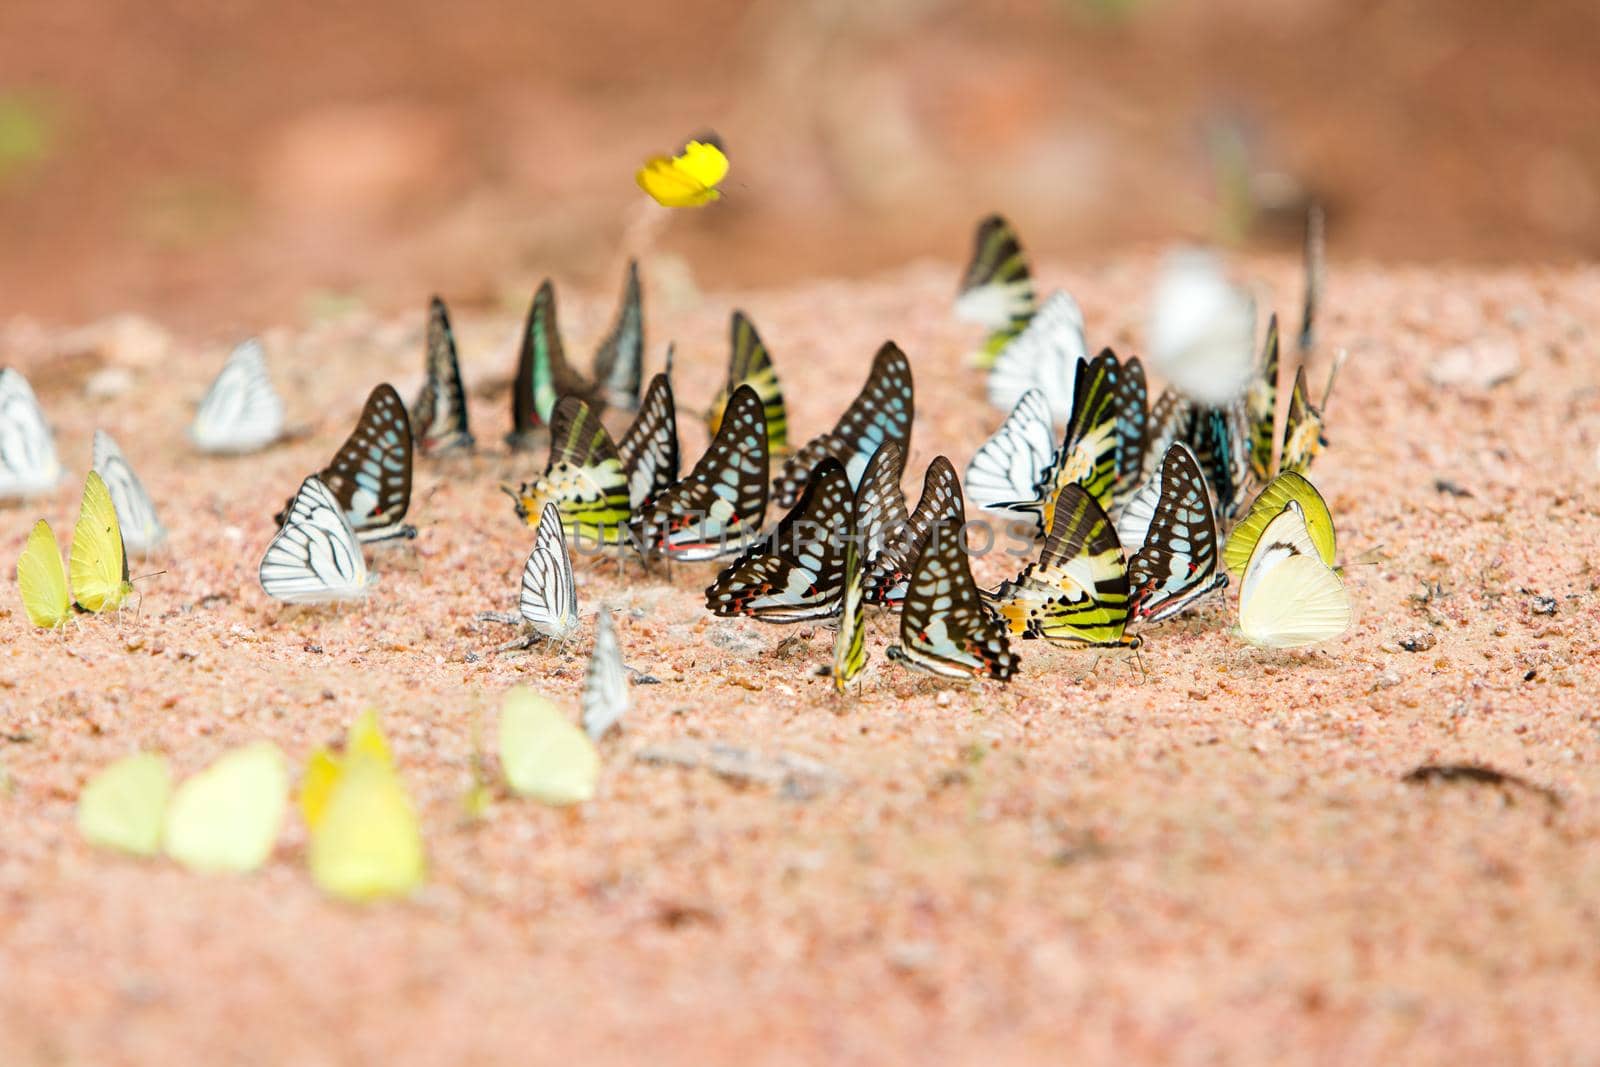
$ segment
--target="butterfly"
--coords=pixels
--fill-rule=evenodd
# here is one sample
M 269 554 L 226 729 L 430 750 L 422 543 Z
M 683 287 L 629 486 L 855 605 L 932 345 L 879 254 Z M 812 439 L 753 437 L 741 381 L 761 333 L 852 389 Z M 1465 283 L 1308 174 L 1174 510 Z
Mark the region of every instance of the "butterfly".
M 881 547 L 866 558 L 865 595 L 869 603 L 880 605 L 898 605 L 905 599 L 915 560 L 930 537 L 940 530 L 959 527 L 965 522 L 960 484 L 955 471 L 947 458 L 938 455 L 930 463 L 925 473 L 921 495 L 915 508 L 906 520 L 888 534 Z
M 547 503 L 556 503 L 568 536 L 594 545 L 621 546 L 627 541 L 630 512 L 628 484 L 616 446 L 591 405 L 575 396 L 566 396 L 557 404 L 551 419 L 550 455 L 544 475 L 535 483 L 524 483 L 517 492 L 510 492 L 519 518 L 533 526 Z
M 591 800 L 595 794 L 600 768 L 599 755 L 586 732 L 572 724 L 553 702 L 523 685 L 508 690 L 499 713 L 498 728 L 500 763 L 511 791 L 552 806 L 565 806 Z
M 1320 407 L 1312 405 L 1309 399 L 1303 364 L 1297 371 L 1291 394 L 1278 470 L 1304 473 L 1327 442 L 1323 432 L 1324 422 L 1323 412 L 1343 359 L 1334 361 Z
M 887 657 L 946 678 L 979 678 L 987 676 L 1004 682 L 1014 675 L 1017 665 L 1004 624 L 988 608 L 974 582 L 961 531 L 964 524 L 964 510 L 958 498 L 955 508 L 955 523 L 936 526 L 917 555 L 902 608 L 900 645 L 887 648 Z
M 748 317 L 740 310 L 732 312 L 730 327 L 730 363 L 727 383 L 713 400 L 707 415 L 708 430 L 713 435 L 717 434 L 729 396 L 741 385 L 750 385 L 762 400 L 766 414 L 769 455 L 776 456 L 789 452 L 787 436 L 787 420 L 783 392 L 768 350 Z
M 172 795 L 165 820 L 164 849 L 171 858 L 194 871 L 241 873 L 256 870 L 266 861 L 275 846 L 288 806 L 289 780 L 287 763 L 280 749 L 269 741 L 257 741 L 224 754 L 208 767 L 182 783 Z
M 851 535 L 846 537 L 840 600 L 840 619 L 835 638 L 831 674 L 835 690 L 841 694 L 865 667 L 868 658 L 865 649 L 865 597 L 863 558 L 863 492 L 871 483 L 871 465 L 869 472 L 852 504 Z M 886 444 L 885 449 L 896 447 Z
M 1209 489 L 1197 461 L 1185 445 L 1176 442 L 1167 452 L 1160 471 L 1158 501 L 1144 537 L 1128 563 L 1127 574 L 1132 593 L 1130 613 L 1134 618 L 1156 623 L 1179 614 L 1209 592 L 1227 585 L 1227 573 L 1218 573 L 1217 534 Z
M 755 390 L 747 384 L 735 388 L 715 437 L 689 474 L 650 504 L 634 521 L 643 551 L 685 561 L 703 561 L 741 552 L 758 533 L 767 507 L 769 464 L 763 403 Z
M 1010 502 L 1007 509 L 1035 515 L 1039 532 L 1050 530 L 1059 490 L 1067 484 L 1081 484 L 1103 506 L 1109 504 L 1118 479 L 1118 462 L 1123 443 L 1118 424 L 1118 397 L 1122 390 L 1121 382 L 1127 371 L 1108 347 L 1091 361 L 1080 361 L 1076 369 L 1072 415 L 1064 438 L 1029 499 Z
M 30 385 L 21 373 L 11 368 L 0 369 L 0 497 L 19 497 L 47 492 L 58 484 L 62 475 L 52 433 Z
M 773 493 L 779 507 L 791 507 L 798 498 L 812 469 L 823 457 L 832 456 L 842 463 L 853 487 L 858 485 L 868 463 L 883 443 L 892 441 L 908 454 L 914 410 L 912 370 L 903 352 L 890 340 L 879 349 L 865 384 L 832 430 L 811 440 L 786 461 L 774 482 Z
M 310 604 L 364 598 L 368 592 L 369 577 L 361 546 L 341 505 L 317 475 L 307 476 L 292 502 L 285 522 L 270 542 L 259 565 L 258 577 L 263 590 L 270 596 L 289 603 Z
M 525 623 L 532 627 L 532 634 L 501 646 L 497 651 L 529 647 L 538 637 L 563 642 L 577 631 L 579 621 L 571 558 L 567 548 L 559 510 L 554 503 L 546 503 L 537 526 L 534 545 L 525 563 L 520 582 L 519 608 L 517 613 L 481 612 L 477 617 L 481 620 L 514 625 Z
M 1255 499 L 1243 517 L 1230 532 L 1224 547 L 1223 562 L 1227 571 L 1237 577 L 1242 575 L 1266 526 L 1291 503 L 1296 503 L 1318 557 L 1331 568 L 1336 558 L 1336 535 L 1330 510 L 1322 496 L 1310 481 L 1297 472 L 1283 472 L 1271 481 Z
M 1269 318 L 1263 349 L 1260 368 L 1245 397 L 1250 429 L 1249 460 L 1251 471 L 1257 480 L 1264 483 L 1270 476 L 1273 459 L 1275 421 L 1280 360 L 1278 319 L 1274 312 Z
M 610 407 L 629 412 L 639 409 L 644 343 L 643 310 L 637 259 L 629 259 L 623 292 L 615 322 L 597 350 L 594 360 L 595 379 L 604 402 Z
M 592 741 L 598 741 L 614 729 L 621 729 L 622 720 L 631 706 L 629 684 L 621 658 L 621 654 L 610 611 L 602 611 L 598 618 L 594 648 L 586 673 L 581 699 L 582 721 L 585 732 Z
M 903 535 L 909 516 L 901 485 L 905 463 L 904 453 L 896 443 L 888 442 L 882 445 L 869 463 L 857 488 L 851 508 L 851 519 L 863 564 L 877 556 L 893 541 Z
M 425 382 L 410 410 L 411 431 L 418 451 L 426 457 L 454 451 L 471 451 L 476 443 L 470 431 L 466 395 L 462 381 L 456 344 L 447 309 L 442 299 L 436 295 L 431 300 L 426 339 Z
M 394 387 L 386 383 L 376 386 L 369 395 L 356 426 L 327 467 L 317 473 L 320 480 L 337 501 L 360 542 L 367 543 L 416 537 L 416 527 L 402 523 L 409 507 L 412 484 L 412 429 L 402 400 Z M 292 499 L 273 519 L 281 527 L 293 503 Z
M 189 430 L 190 438 L 201 451 L 213 453 L 243 454 L 257 451 L 279 440 L 284 435 L 284 404 L 273 386 L 266 368 L 264 348 L 257 339 L 249 339 L 236 346 L 201 402 Z
M 1325 267 L 1325 217 L 1323 207 L 1318 203 L 1312 203 L 1307 213 L 1304 253 L 1305 282 L 1302 319 L 1298 345 L 1303 359 L 1315 347 L 1315 312 L 1319 303 Z
M 139 752 L 118 759 L 103 769 L 87 782 L 80 793 L 76 809 L 76 826 L 81 837 L 91 845 L 141 856 L 154 856 L 160 851 L 172 785 L 166 759 L 155 753 Z
M 1295 648 L 1324 641 L 1346 632 L 1352 618 L 1348 594 L 1336 572 L 1321 558 L 1318 546 L 1313 543 L 1300 502 L 1292 499 L 1263 528 L 1245 567 L 1240 596 L 1240 633 L 1250 643 L 1269 648 Z
M 1110 520 L 1092 494 L 1076 483 L 1067 483 L 1058 493 L 1051 527 L 1038 561 L 1027 566 L 1016 578 L 1003 583 L 989 598 L 1013 634 L 1056 642 L 1103 646 L 1138 647 L 1139 638 L 1125 635 L 1130 605 L 1130 588 L 1123 553 Z
M 1149 353 L 1154 368 L 1185 396 L 1205 406 L 1219 407 L 1233 403 L 1247 387 L 1253 368 L 1254 311 L 1248 295 L 1228 282 L 1218 258 L 1204 250 L 1188 249 L 1169 255 L 1156 286 L 1148 333 Z
M 96 613 L 118 609 L 133 589 L 114 505 L 102 477 L 92 470 L 87 475 L 70 552 L 71 598 L 68 593 L 67 572 L 62 566 L 59 546 L 49 524 L 41 520 L 34 526 L 18 564 L 18 578 L 26 612 L 34 626 L 50 629 L 63 625 L 73 609 Z
M 668 372 L 653 377 L 636 419 L 618 442 L 618 453 L 628 485 L 630 507 L 636 515 L 677 483 L 680 473 L 680 458 L 675 402 Z M 669 349 L 668 362 L 670 367 L 671 357 Z
M 971 358 L 973 365 L 985 369 L 992 366 L 999 352 L 1027 326 L 1037 308 L 1035 292 L 1028 262 L 1014 228 L 1001 215 L 995 214 L 982 219 L 977 227 L 972 256 L 962 279 L 955 306 L 957 319 L 985 327 L 990 331 L 982 346 Z
M 93 469 L 102 477 L 112 498 L 126 550 L 148 553 L 165 542 L 168 532 L 158 519 L 152 500 L 113 439 L 105 431 L 96 430 L 93 440 Z
M 341 758 L 321 748 L 313 754 L 302 781 L 301 807 L 309 832 L 308 860 L 313 880 L 323 891 L 342 899 L 359 902 L 407 894 L 423 882 L 426 872 L 426 856 L 419 823 L 375 714 L 369 711 L 360 716 L 352 726 Z
M 721 197 L 716 186 L 724 180 L 729 168 L 729 162 L 719 139 L 713 134 L 707 133 L 687 142 L 674 157 L 652 156 L 636 174 L 637 185 L 664 207 L 702 206 Z
M 968 496 L 978 508 L 1002 510 L 1007 503 L 1029 498 L 1043 481 L 1053 459 L 1055 443 L 1049 407 L 1041 390 L 1031 388 L 1024 392 L 1002 425 L 980 447 L 967 467 L 965 481 Z
M 771 623 L 792 623 L 829 618 L 838 613 L 843 588 L 845 544 L 850 537 L 851 489 L 843 467 L 834 457 L 824 457 L 816 466 L 800 499 L 773 531 L 721 572 L 706 592 L 706 605 L 716 616 L 727 617 L 743 615 Z
M 1132 496 L 1141 483 L 1149 429 L 1148 388 L 1141 362 L 1136 356 L 1121 364 L 1121 374 L 1115 394 L 1116 472 L 1110 496 L 1113 505 L 1118 506 Z
M 1047 298 L 1023 331 L 1000 350 L 987 377 L 986 388 L 989 403 L 1001 410 L 1010 411 L 1028 389 L 1037 389 L 1042 393 L 1051 412 L 1052 423 L 1067 423 L 1073 409 L 1075 367 L 1088 356 L 1084 333 L 1084 319 L 1080 307 L 1068 292 L 1058 291 Z

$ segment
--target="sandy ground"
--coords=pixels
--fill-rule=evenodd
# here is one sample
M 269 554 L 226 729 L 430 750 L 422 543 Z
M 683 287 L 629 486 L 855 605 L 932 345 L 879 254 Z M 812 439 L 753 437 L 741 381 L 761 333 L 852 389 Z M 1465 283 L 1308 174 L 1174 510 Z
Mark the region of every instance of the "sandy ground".
M 1600 540 L 1599 272 L 1384 270 L 1334 264 L 1318 370 L 1339 346 L 1351 353 L 1329 412 L 1332 446 L 1312 472 L 1334 507 L 1358 621 L 1346 638 L 1307 653 L 1261 653 L 1230 638 L 1232 599 L 1146 634 L 1147 682 L 1130 662 L 1029 644 L 1013 685 L 946 688 L 885 662 L 893 620 L 874 622 L 865 691 L 844 703 L 812 669 L 828 659 L 828 632 L 710 620 L 698 599 L 711 567 L 677 567 L 671 581 L 581 562 L 582 607 L 615 606 L 626 660 L 662 683 L 638 687 L 626 735 L 605 745 L 602 797 L 573 813 L 502 798 L 484 822 L 464 818 L 474 722 L 513 683 L 531 683 L 575 712 L 588 636 L 565 653 L 489 654 L 509 634 L 473 613 L 510 607 L 529 537 L 495 487 L 543 463 L 499 452 L 507 405 L 478 399 L 473 417 L 485 455 L 419 469 L 416 543 L 375 556 L 380 583 L 369 602 L 346 612 L 286 608 L 265 598 L 253 577 L 275 508 L 339 441 L 371 384 L 387 377 L 409 395 L 420 378 L 421 313 L 386 323 L 357 314 L 268 338 L 275 373 L 308 437 L 243 461 L 193 457 L 181 433 L 222 352 L 175 345 L 127 321 L 59 337 L 12 323 L 0 349 L 34 378 L 68 464 L 81 473 L 96 425 L 112 430 L 158 501 L 173 538 L 137 609 L 51 635 L 31 631 L 13 592 L 0 599 L 0 1064 L 49 1064 L 817 1063 L 1100 1062 L 1593 1062 L 1600 1053 L 1600 853 L 1595 701 L 1600 654 L 1591 559 Z M 366 707 L 381 708 L 425 826 L 432 878 L 412 900 L 359 909 L 325 900 L 309 882 L 298 825 L 258 875 L 210 878 L 89 850 L 72 828 L 77 790 L 104 763 L 137 747 L 160 749 L 186 774 L 237 743 L 267 737 L 299 761 Z M 689 297 L 648 277 L 651 361 L 676 337 L 680 404 L 699 409 L 723 374 L 727 310 L 746 307 L 774 349 L 799 437 L 828 425 L 885 335 L 903 344 L 918 375 L 913 465 L 946 451 L 960 466 L 997 421 L 961 358 L 973 337 L 948 318 L 955 267 L 930 265 L 866 283 Z M 1091 339 L 1133 346 L 1154 263 L 1140 257 L 1042 277 L 1071 285 L 1089 314 Z M 459 328 L 468 380 L 481 386 L 509 373 L 516 321 L 464 316 Z M 646 750 L 699 751 L 716 742 L 761 754 L 746 780 L 639 759 Z M 1554 791 L 1401 781 L 1419 763 L 1483 762 Z M 35 516 L 70 527 L 77 485 L 0 515 L 0 555 L 14 559 Z M 614 297 L 608 289 L 563 305 L 570 350 L 588 352 Z M 1267 305 L 1298 309 L 1294 263 L 1246 263 Z M 1516 372 L 1492 389 L 1457 373 L 1498 364 Z M 705 435 L 685 417 L 686 454 L 697 455 Z M 1437 639 L 1424 653 L 1399 648 L 1417 631 Z

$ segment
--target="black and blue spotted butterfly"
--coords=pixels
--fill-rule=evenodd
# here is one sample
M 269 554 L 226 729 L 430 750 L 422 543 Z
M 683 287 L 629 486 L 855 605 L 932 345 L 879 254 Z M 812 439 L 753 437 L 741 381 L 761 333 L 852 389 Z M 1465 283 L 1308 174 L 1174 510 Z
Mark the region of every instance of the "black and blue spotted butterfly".
M 1127 574 L 1131 590 L 1129 615 L 1152 624 L 1178 615 L 1212 591 L 1227 586 L 1228 574 L 1218 572 L 1218 544 L 1210 491 L 1197 460 L 1187 446 L 1178 441 L 1168 449 L 1159 473 L 1159 499 L 1144 536 L 1128 565 Z
M 914 410 L 913 382 L 910 364 L 902 351 L 890 340 L 879 349 L 865 384 L 833 429 L 811 440 L 785 462 L 772 488 L 778 506 L 789 507 L 796 503 L 813 468 L 825 457 L 832 456 L 842 464 L 853 488 L 859 484 L 870 461 L 883 444 L 893 442 L 908 455 Z
M 426 343 L 425 382 L 410 411 L 411 430 L 418 451 L 425 457 L 458 450 L 471 451 L 475 443 L 469 427 L 466 393 L 462 383 L 456 345 L 446 306 L 441 298 L 434 296 L 431 301 Z
M 881 546 L 866 556 L 865 593 L 867 602 L 878 605 L 898 605 L 905 599 L 914 563 L 935 530 L 959 528 L 964 521 L 961 486 L 953 466 L 946 457 L 937 455 L 926 470 L 921 495 L 915 508 L 897 527 L 887 530 Z M 863 481 L 863 491 L 869 487 Z
M 371 391 L 356 426 L 327 467 L 317 475 L 338 503 L 359 540 L 364 543 L 415 538 L 417 528 L 403 523 L 411 498 L 413 464 L 411 426 L 403 401 L 393 386 L 383 382 Z M 291 511 L 292 499 L 273 520 L 281 527 Z
M 677 483 L 680 472 L 680 455 L 676 421 L 676 410 L 669 372 L 655 375 L 646 392 L 637 417 L 618 442 L 618 451 L 628 483 L 631 509 L 637 514 Z M 670 368 L 671 354 L 669 350 L 668 363 Z

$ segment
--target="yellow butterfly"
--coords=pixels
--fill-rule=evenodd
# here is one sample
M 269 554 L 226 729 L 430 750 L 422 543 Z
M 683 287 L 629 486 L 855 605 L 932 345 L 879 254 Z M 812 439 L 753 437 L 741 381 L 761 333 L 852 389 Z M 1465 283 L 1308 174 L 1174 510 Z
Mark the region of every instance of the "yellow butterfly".
M 599 755 L 587 734 L 563 715 L 551 701 L 520 685 L 507 693 L 499 719 L 500 761 L 508 783 L 514 792 L 553 806 L 572 805 L 594 797 L 600 766 Z
M 637 184 L 661 205 L 669 207 L 701 206 L 720 197 L 720 192 L 715 188 L 725 177 L 729 168 L 729 162 L 714 134 L 705 134 L 699 139 L 689 141 L 677 156 L 671 157 L 658 156 L 650 158 L 636 175 Z
M 274 848 L 285 813 L 289 786 L 286 762 L 276 744 L 260 740 L 227 753 L 204 770 L 183 782 L 172 796 L 166 819 L 164 848 L 169 856 L 194 871 L 246 873 L 262 866 Z
M 160 850 L 171 788 L 171 781 L 166 761 L 156 753 L 141 752 L 120 759 L 105 768 L 84 786 L 78 801 L 76 820 L 80 836 L 93 845 L 143 856 L 153 856 Z
M 28 617 L 36 627 L 55 628 L 65 624 L 74 605 L 80 610 L 97 613 L 118 608 L 132 591 L 125 549 L 113 501 L 101 476 L 92 470 L 87 477 L 72 542 L 70 564 L 72 597 L 68 594 L 67 576 L 61 564 L 60 549 L 51 527 L 42 519 L 34 526 L 18 565 L 18 580 Z
M 309 861 L 313 878 L 324 891 L 347 900 L 360 901 L 407 893 L 423 881 L 426 863 L 420 827 L 373 712 L 367 712 L 353 725 L 342 759 L 322 750 L 313 755 L 299 801 L 310 831 Z

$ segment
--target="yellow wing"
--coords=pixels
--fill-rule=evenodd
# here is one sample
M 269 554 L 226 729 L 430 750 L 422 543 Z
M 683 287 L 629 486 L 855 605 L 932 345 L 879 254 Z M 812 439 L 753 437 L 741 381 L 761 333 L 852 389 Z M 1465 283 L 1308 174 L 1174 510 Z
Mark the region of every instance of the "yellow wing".
M 1291 501 L 1300 504 L 1310 538 L 1323 562 L 1330 567 L 1334 566 L 1336 551 L 1336 537 L 1332 517 L 1326 502 L 1312 483 L 1301 474 L 1294 472 L 1284 472 L 1276 477 L 1262 491 L 1230 534 L 1224 546 L 1223 563 L 1229 573 L 1237 578 L 1242 575 L 1267 525 L 1280 514 Z
M 309 861 L 313 878 L 324 891 L 347 900 L 360 901 L 407 893 L 423 881 L 426 864 L 423 842 L 416 815 L 393 764 L 374 713 L 367 712 L 352 727 L 344 756 L 335 766 L 331 785 L 322 797 L 302 795 L 301 804 L 311 832 Z M 328 774 L 316 756 L 307 776 Z
M 160 849 L 170 793 L 170 778 L 165 759 L 153 753 L 141 752 L 120 759 L 108 766 L 87 783 L 80 794 L 76 816 L 79 833 L 89 844 L 143 856 L 154 856 Z
M 25 608 L 30 622 L 40 628 L 55 628 L 64 624 L 72 613 L 66 577 L 55 535 L 46 521 L 40 519 L 34 527 L 18 563 L 18 580 Z
M 118 608 L 132 591 L 128 576 L 125 550 L 112 499 L 100 475 L 92 470 L 86 480 L 78 521 L 74 531 L 70 561 L 72 589 L 78 605 L 86 610 L 97 613 Z
M 598 754 L 586 733 L 563 716 L 553 703 L 524 686 L 515 687 L 507 694 L 499 719 L 500 761 L 511 790 L 550 805 L 563 806 L 582 802 L 593 798 L 600 767 Z
M 250 872 L 261 866 L 269 857 L 277 840 L 287 805 L 289 782 L 284 756 L 275 744 L 260 740 L 224 754 L 209 767 L 185 781 L 173 795 L 166 819 L 165 850 L 170 857 L 192 870 L 207 872 Z
M 637 173 L 636 180 L 640 187 L 659 203 L 668 207 L 699 206 L 719 198 L 721 193 L 715 188 L 727 174 L 729 162 L 725 154 L 714 144 L 702 141 L 690 141 L 679 155 L 669 158 L 660 156 L 651 158 Z

